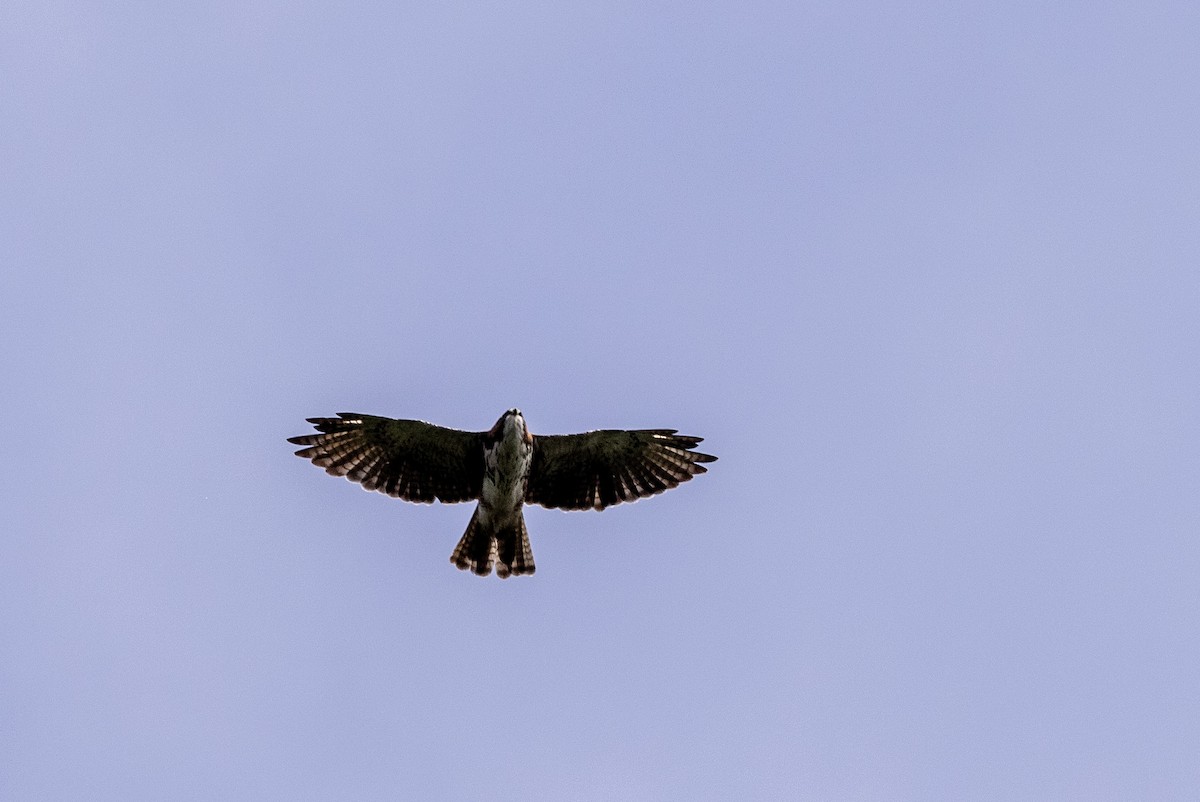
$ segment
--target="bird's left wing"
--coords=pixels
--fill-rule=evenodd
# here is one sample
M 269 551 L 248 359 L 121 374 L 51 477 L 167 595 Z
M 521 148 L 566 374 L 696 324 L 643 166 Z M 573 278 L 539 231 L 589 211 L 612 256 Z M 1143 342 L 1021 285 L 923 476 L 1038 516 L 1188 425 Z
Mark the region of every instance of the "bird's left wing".
M 534 436 L 533 453 L 525 499 L 529 503 L 568 510 L 597 509 L 658 494 L 707 470 L 701 463 L 716 461 L 716 457 L 692 450 L 703 438 L 676 434 L 676 430 L 603 430 L 571 435 Z
M 415 502 L 431 503 L 435 500 L 450 503 L 479 499 L 484 474 L 482 433 L 462 431 L 413 420 L 405 420 L 351 413 L 338 413 L 338 418 L 308 418 L 320 433 L 288 438 L 289 442 L 303 446 L 295 455 L 308 459 L 331 475 L 344 476 L 368 489 Z

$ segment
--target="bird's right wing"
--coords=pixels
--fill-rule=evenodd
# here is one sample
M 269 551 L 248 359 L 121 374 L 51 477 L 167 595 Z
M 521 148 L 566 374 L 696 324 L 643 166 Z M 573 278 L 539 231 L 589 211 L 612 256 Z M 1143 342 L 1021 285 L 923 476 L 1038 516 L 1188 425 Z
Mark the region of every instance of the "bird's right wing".
M 344 476 L 368 489 L 415 502 L 431 503 L 435 500 L 451 503 L 478 499 L 481 493 L 484 465 L 482 434 L 447 428 L 424 422 L 350 413 L 338 413 L 338 418 L 308 418 L 320 433 L 288 438 L 289 442 L 306 447 L 297 451 L 295 455 L 308 459 L 331 475 Z
M 535 435 L 533 453 L 525 501 L 547 507 L 571 510 L 597 509 L 658 494 L 707 470 L 701 463 L 713 462 L 716 457 L 692 450 L 703 438 L 676 434 L 676 430 L 603 430 L 571 435 Z

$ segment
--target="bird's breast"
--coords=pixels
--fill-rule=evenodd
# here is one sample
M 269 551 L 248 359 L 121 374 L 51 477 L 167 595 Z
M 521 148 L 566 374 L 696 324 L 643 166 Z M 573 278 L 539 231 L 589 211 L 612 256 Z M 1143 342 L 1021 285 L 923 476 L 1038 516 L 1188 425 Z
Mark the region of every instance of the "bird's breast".
M 505 437 L 485 449 L 485 473 L 481 497 L 484 507 L 498 514 L 518 510 L 523 503 L 533 447 L 522 437 L 509 438 Z

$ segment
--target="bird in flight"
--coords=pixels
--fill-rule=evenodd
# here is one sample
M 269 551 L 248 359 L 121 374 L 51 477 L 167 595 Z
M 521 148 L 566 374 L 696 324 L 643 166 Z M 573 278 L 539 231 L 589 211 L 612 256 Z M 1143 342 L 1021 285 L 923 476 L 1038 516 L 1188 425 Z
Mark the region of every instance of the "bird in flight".
M 344 476 L 368 489 L 417 503 L 478 501 L 466 530 L 450 558 L 456 567 L 486 577 L 495 565 L 499 577 L 534 573 L 535 567 L 522 509 L 525 503 L 566 510 L 603 509 L 611 505 L 655 495 L 707 471 L 701 463 L 716 461 L 716 457 L 693 450 L 703 438 L 676 434 L 674 429 L 602 430 L 566 435 L 532 435 L 519 409 L 509 409 L 488 432 L 467 432 L 418 421 L 342 412 L 335 418 L 309 418 L 319 433 L 287 438 L 292 443 L 303 447 L 295 453 L 335 476 Z

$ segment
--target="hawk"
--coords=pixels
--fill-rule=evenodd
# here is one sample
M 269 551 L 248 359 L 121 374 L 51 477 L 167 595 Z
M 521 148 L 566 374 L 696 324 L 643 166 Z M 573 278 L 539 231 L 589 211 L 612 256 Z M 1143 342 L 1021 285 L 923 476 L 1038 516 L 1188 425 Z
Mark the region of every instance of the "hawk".
M 344 476 L 368 489 L 417 503 L 478 501 L 466 530 L 450 558 L 456 567 L 486 577 L 495 565 L 499 577 L 534 573 L 535 567 L 522 510 L 525 503 L 566 510 L 603 509 L 611 505 L 655 495 L 707 471 L 701 463 L 716 461 L 716 457 L 693 450 L 703 438 L 677 434 L 673 429 L 601 430 L 569 435 L 532 435 L 519 409 L 509 409 L 488 432 L 461 431 L 424 422 L 342 412 L 335 418 L 309 418 L 319 433 L 287 438 L 292 443 L 304 447 L 294 453 L 336 476 Z

